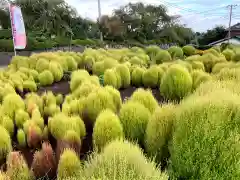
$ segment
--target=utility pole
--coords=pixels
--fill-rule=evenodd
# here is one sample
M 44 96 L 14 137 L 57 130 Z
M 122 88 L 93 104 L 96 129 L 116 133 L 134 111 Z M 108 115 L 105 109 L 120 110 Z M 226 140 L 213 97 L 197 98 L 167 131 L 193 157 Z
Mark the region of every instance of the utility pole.
M 100 0 L 98 0 L 98 14 L 99 22 L 100 23 L 101 14 L 101 4 Z M 100 40 L 103 41 L 103 34 L 100 29 Z M 101 25 L 99 24 L 99 26 Z
M 228 43 L 230 43 L 231 33 L 231 27 L 232 17 L 232 13 L 233 7 L 236 7 L 238 5 L 229 5 L 226 7 L 230 8 L 229 19 L 229 23 L 228 36 Z

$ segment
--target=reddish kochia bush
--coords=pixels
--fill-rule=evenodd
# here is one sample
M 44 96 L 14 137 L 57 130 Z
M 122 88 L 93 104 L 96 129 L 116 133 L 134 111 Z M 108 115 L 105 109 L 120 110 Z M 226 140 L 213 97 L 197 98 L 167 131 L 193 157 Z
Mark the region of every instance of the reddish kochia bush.
M 55 173 L 57 168 L 56 158 L 52 148 L 50 144 L 46 142 L 45 141 L 42 145 L 42 149 L 41 151 L 37 151 L 34 155 L 33 163 L 31 168 L 34 174 L 37 179 L 40 178 L 44 177 L 53 178 L 55 177 Z
M 74 131 L 70 130 L 68 131 L 67 131 L 63 139 L 62 140 L 58 140 L 57 143 L 57 148 L 56 153 L 57 159 L 58 161 L 61 155 L 64 151 L 66 149 L 72 149 L 78 156 L 80 155 L 81 147 L 81 140 L 77 133 Z
M 41 144 L 42 138 L 42 133 L 41 129 L 37 126 L 36 125 L 33 125 L 29 126 L 29 127 L 27 135 L 27 142 L 29 147 L 31 148 L 35 148 L 39 147 L 40 142 Z

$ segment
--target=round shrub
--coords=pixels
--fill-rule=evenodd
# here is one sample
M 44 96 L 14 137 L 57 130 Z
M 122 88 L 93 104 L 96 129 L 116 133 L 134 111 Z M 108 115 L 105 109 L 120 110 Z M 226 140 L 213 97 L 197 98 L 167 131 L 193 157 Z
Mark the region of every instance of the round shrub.
M 169 62 L 172 61 L 171 55 L 170 55 L 168 51 L 164 50 L 160 50 L 156 55 L 154 58 L 154 63 L 156 64 L 160 64 L 165 62 Z
M 171 46 L 168 50 L 168 51 L 170 54 L 172 58 L 172 59 L 176 59 L 181 58 L 179 59 L 183 58 L 184 52 L 183 54 L 183 50 L 179 47 L 175 46 Z
M 79 98 L 86 97 L 92 92 L 96 90 L 98 87 L 99 89 L 99 87 L 95 85 L 90 82 L 86 81 L 84 81 L 72 94 L 75 98 Z
M 189 56 L 185 58 L 185 61 L 190 62 L 199 61 L 199 57 L 202 57 L 199 55 L 191 55 L 193 56 Z
M 145 52 L 146 50 L 146 53 L 150 58 L 152 61 L 154 58 L 161 49 L 157 46 L 155 45 L 152 46 L 150 46 L 146 47 Z
M 231 60 L 234 62 L 239 62 L 240 60 L 240 53 L 237 52 L 237 53 L 233 55 Z
M 190 72 L 192 71 L 192 67 L 190 63 L 189 62 L 181 61 L 183 60 L 179 60 L 175 61 L 172 65 L 176 64 L 178 64 L 184 67 Z M 171 66 L 171 65 L 170 65 L 170 66 Z
M 164 75 L 161 82 L 160 88 L 160 92 L 165 98 L 173 100 L 177 100 L 181 99 L 186 96 L 191 92 L 192 88 L 192 84 L 193 84 L 191 76 L 187 69 L 181 66 L 176 64 L 171 66 Z
M 129 87 L 129 86 L 131 82 L 131 77 L 129 69 L 126 65 L 122 64 L 120 64 L 116 66 L 116 72 L 120 75 L 121 79 L 121 86 L 122 88 L 126 88 Z
M 105 87 L 107 85 L 114 86 L 112 87 L 117 88 L 117 81 L 116 72 L 112 69 L 107 69 L 104 73 L 104 83 Z
M 225 49 L 222 53 L 225 57 L 227 61 L 231 61 L 233 56 L 234 56 L 234 52 L 230 49 Z
M 54 82 L 54 78 L 52 74 L 49 70 L 44 70 L 44 71 L 40 73 L 38 77 L 39 81 L 42 86 L 50 85 Z
M 15 180 L 31 180 L 33 177 L 24 158 L 22 154 L 19 153 L 21 152 L 12 152 L 8 155 L 7 162 L 7 170 L 6 174 L 8 175 L 10 179 Z M 5 180 L 7 180 L 6 178 Z
M 103 110 L 99 115 L 96 120 L 93 131 L 93 144 L 95 148 L 95 149 L 100 150 L 106 146 L 107 144 L 116 139 L 120 139 L 124 137 L 123 132 L 123 128 L 119 119 L 117 115 L 115 115 L 112 111 L 108 110 Z
M 49 61 L 45 59 L 42 58 L 38 60 L 36 64 L 36 70 L 40 73 L 47 69 L 48 69 L 49 65 Z
M 130 100 L 131 101 L 140 103 L 146 107 L 152 114 L 158 106 L 158 102 L 157 101 L 150 90 L 145 90 L 141 88 L 140 88 L 135 91 L 134 92 L 131 97 Z
M 223 62 L 215 64 L 212 70 L 212 73 L 215 74 L 219 73 L 223 68 L 227 68 L 231 66 L 233 64 L 230 62 Z
M 131 79 L 132 85 L 137 86 L 135 87 L 139 87 L 143 84 L 142 81 L 142 77 L 145 70 L 144 69 L 140 67 L 135 67 L 137 68 L 134 68 L 131 75 Z
M 199 72 L 195 74 L 197 75 L 191 75 L 194 77 L 193 80 L 193 90 L 194 90 L 200 86 L 200 84 L 204 83 L 208 81 L 212 80 L 212 76 L 209 74 L 204 72 L 199 71 Z
M 77 70 L 79 71 L 74 71 L 71 76 L 70 87 L 71 91 L 73 91 L 78 88 L 81 84 L 83 82 L 86 80 L 88 80 L 90 76 L 88 72 L 85 70 Z
M 36 70 L 32 69 L 30 69 L 30 74 L 34 79 L 34 81 L 38 81 L 38 72 Z
M 170 151 L 171 153 L 169 171 L 172 179 L 178 179 L 182 177 L 186 177 L 189 179 L 238 179 L 240 176 L 238 166 L 240 155 L 239 150 L 240 146 L 239 141 L 239 102 L 240 100 L 238 95 L 235 95 L 230 91 L 221 90 L 223 91 L 214 92 L 203 96 L 194 95 L 181 104 L 178 109 L 174 126 L 173 136 Z
M 174 122 L 175 114 L 175 106 L 171 104 L 167 104 L 160 107 L 154 112 L 149 121 L 146 129 L 145 142 L 145 147 L 147 152 L 151 157 L 155 157 L 156 159 L 159 163 L 163 161 L 164 159 L 168 158 L 169 153 L 168 150 L 169 141 L 171 140 L 172 132 L 172 127 Z
M 27 144 L 26 139 L 26 135 L 24 131 L 22 130 L 24 129 L 18 129 L 17 134 L 17 140 L 18 144 L 22 147 L 26 147 L 26 142 Z
M 23 89 L 24 89 L 31 92 L 36 92 L 37 90 L 37 86 L 35 82 L 30 80 L 27 80 L 23 82 Z
M 1 119 L 1 125 L 9 132 L 10 136 L 13 136 L 14 134 L 14 123 L 12 119 L 7 116 L 3 116 Z
M 65 57 L 68 68 L 69 71 L 73 71 L 77 69 L 78 68 L 78 64 L 77 63 L 74 59 L 74 58 L 70 56 L 67 56 Z
M 23 100 L 19 95 L 15 94 L 10 94 L 6 96 L 5 96 L 3 100 L 2 107 L 3 112 L 12 119 L 15 117 L 15 112 L 20 109 L 25 109 L 25 104 Z
M 132 179 L 130 180 L 149 179 L 156 179 L 167 180 L 168 176 L 164 173 L 161 173 L 154 162 L 152 162 L 145 157 L 139 146 L 133 144 L 127 141 L 119 140 L 115 140 L 107 145 L 100 154 L 95 154 L 91 160 L 90 158 L 90 162 L 86 164 L 86 167 L 82 175 L 87 179 L 111 179 L 114 177 L 115 180 Z M 119 173 L 116 173 L 116 169 L 117 171 Z
M 189 56 L 195 55 L 196 54 L 196 50 L 193 46 L 187 45 L 182 48 L 182 49 L 184 53 L 184 55 Z
M 66 149 L 60 157 L 59 163 L 58 166 L 57 174 L 57 178 L 62 180 L 63 179 L 70 178 L 68 179 L 78 178 L 80 177 L 81 167 L 81 163 L 78 157 L 75 152 L 69 149 Z
M 120 92 L 116 89 L 111 86 L 105 86 L 104 88 L 112 97 L 114 103 L 116 107 L 117 112 L 121 107 L 122 105 L 122 100 Z
M 206 53 L 208 54 L 205 54 L 199 58 L 200 61 L 204 63 L 205 68 L 206 72 L 210 72 L 208 73 L 212 72 L 212 68 L 213 68 L 215 64 L 222 62 L 226 62 L 226 60 L 224 56 L 221 56 L 217 57 L 210 53 Z
M 213 48 L 211 48 L 206 50 L 205 50 L 203 54 L 211 53 L 213 55 L 218 57 L 220 55 L 218 51 Z
M 56 82 L 59 82 L 63 77 L 63 70 L 60 64 L 56 62 L 50 62 L 49 66 L 49 70 L 52 74 L 54 78 L 55 83 Z
M 102 61 L 94 63 L 93 68 L 92 67 L 93 74 L 97 75 L 98 76 L 103 75 L 105 70 L 104 67 L 104 63 L 105 62 Z
M 131 140 L 136 141 L 140 143 L 143 143 L 143 139 L 145 134 L 145 130 L 150 116 L 150 111 L 143 105 L 137 102 L 131 102 L 131 101 L 124 104 L 123 104 L 121 109 L 119 115 L 120 120 L 123 126 L 124 133 L 126 138 Z
M 143 84 L 145 87 L 154 88 L 158 86 L 159 77 L 158 79 L 158 69 L 156 68 L 151 68 L 147 69 L 144 73 L 143 72 L 142 79 Z
M 2 126 L 0 126 L 1 137 L 0 140 L 0 161 L 2 162 L 12 150 L 11 138 L 8 131 Z
M 114 102 L 113 101 L 112 95 L 106 90 L 102 88 L 103 89 L 100 89 L 95 92 L 93 92 L 87 97 L 85 107 L 86 107 L 85 109 L 89 119 L 92 123 L 93 125 L 95 121 L 100 112 L 106 109 L 109 109 L 113 111 L 114 112 L 116 112 L 116 106 Z
M 18 128 L 22 128 L 24 123 L 25 122 L 30 119 L 29 115 L 25 110 L 21 109 L 20 109 L 16 111 L 15 116 L 15 123 Z
M 194 70 L 198 69 L 199 70 L 205 71 L 205 68 L 203 63 L 199 61 L 191 61 L 190 64 L 192 65 L 192 69 Z

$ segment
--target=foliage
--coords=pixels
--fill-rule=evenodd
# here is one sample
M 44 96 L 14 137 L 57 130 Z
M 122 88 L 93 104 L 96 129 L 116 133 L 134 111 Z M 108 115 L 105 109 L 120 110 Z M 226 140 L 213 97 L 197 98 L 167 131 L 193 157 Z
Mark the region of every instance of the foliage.
M 93 144 L 95 148 L 95 149 L 100 150 L 106 146 L 107 144 L 116 139 L 120 139 L 124 137 L 123 130 L 123 128 L 119 119 L 112 111 L 108 110 L 103 110 L 99 115 L 96 120 L 93 131 Z
M 208 93 L 204 95 L 193 95 L 182 103 L 177 112 L 176 121 L 174 128 L 172 145 L 171 149 L 170 164 L 171 175 L 173 179 L 176 178 L 185 177 L 189 179 L 226 179 L 238 178 L 240 174 L 238 168 L 237 168 L 239 152 L 239 127 L 238 122 L 239 104 L 238 102 L 239 96 L 222 88 Z
M 160 93 L 166 98 L 172 100 L 178 100 L 183 98 L 189 94 L 191 92 L 192 88 L 192 78 L 187 69 L 181 66 L 176 64 L 177 65 L 172 65 L 167 71 L 163 77 L 161 82 L 160 89 Z
M 168 145 L 171 139 L 172 133 L 172 127 L 175 122 L 175 106 L 171 104 L 167 104 L 157 108 L 157 109 L 153 114 L 150 119 L 147 126 L 146 130 L 145 143 L 145 147 L 147 152 L 151 157 L 155 157 L 156 161 L 161 162 L 167 159 L 169 155 L 168 149 Z
M 141 103 L 135 102 L 130 102 L 132 101 L 125 103 L 120 110 L 119 115 L 120 120 L 123 126 L 124 133 L 126 138 L 130 140 L 140 142 L 138 143 L 143 143 L 145 132 L 146 127 L 149 120 L 150 115 L 150 111 L 143 105 Z
M 85 168 L 83 172 L 83 176 L 87 179 L 111 179 L 113 178 L 117 180 L 129 180 L 129 179 L 133 180 L 144 179 L 163 180 L 167 180 L 168 178 L 166 174 L 159 171 L 155 164 L 145 157 L 141 150 L 138 146 L 127 141 L 119 140 L 115 140 L 109 144 L 104 148 L 100 154 L 95 154 L 85 166 Z
M 158 102 L 157 101 L 153 95 L 151 91 L 152 90 L 145 90 L 141 88 L 140 88 L 136 90 L 132 95 L 130 99 L 130 101 L 137 102 L 143 104 L 152 114 L 155 111 L 158 105 Z

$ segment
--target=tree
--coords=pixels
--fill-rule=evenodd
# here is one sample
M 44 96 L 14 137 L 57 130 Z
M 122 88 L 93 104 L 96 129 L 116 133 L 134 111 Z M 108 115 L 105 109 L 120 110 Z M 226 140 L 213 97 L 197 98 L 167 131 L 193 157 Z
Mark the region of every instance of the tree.
M 200 45 L 207 45 L 212 42 L 225 38 L 227 34 L 227 32 L 224 26 L 216 26 L 215 28 L 208 30 L 206 31 L 208 32 L 201 33 L 197 32 L 196 34 L 198 37 L 198 41 Z

